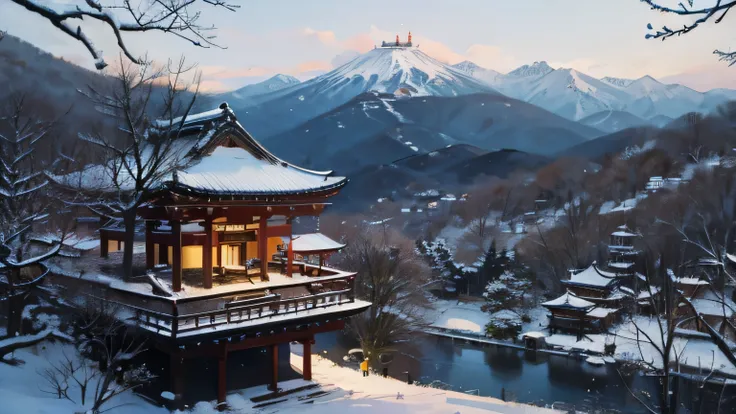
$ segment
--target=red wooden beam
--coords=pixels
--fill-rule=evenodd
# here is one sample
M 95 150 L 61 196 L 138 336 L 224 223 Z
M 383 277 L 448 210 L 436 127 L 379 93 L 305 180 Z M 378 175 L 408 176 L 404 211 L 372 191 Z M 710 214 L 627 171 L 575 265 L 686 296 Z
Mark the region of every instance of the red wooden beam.
M 203 255 L 202 259 L 203 263 L 203 287 L 206 289 L 211 289 L 213 276 L 212 273 L 213 269 L 212 262 L 212 253 L 213 237 L 212 232 L 213 230 L 212 219 L 210 218 L 205 220 L 205 239 L 203 245 Z
M 260 216 L 258 236 L 258 244 L 259 248 L 258 255 L 260 259 L 261 273 L 261 280 L 268 280 L 268 276 L 267 272 L 268 266 L 268 243 L 267 216 Z

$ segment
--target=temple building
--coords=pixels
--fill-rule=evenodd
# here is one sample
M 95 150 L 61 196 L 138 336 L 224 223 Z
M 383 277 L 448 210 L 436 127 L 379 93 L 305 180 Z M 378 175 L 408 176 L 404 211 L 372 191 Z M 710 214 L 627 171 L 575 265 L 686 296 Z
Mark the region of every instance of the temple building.
M 182 375 L 186 359 L 215 357 L 218 361 L 217 399 L 225 402 L 228 353 L 251 348 L 264 348 L 270 352 L 273 362 L 270 374 L 262 377 L 272 391 L 278 391 L 278 345 L 299 342 L 304 345 L 303 378 L 311 379 L 310 347 L 317 333 L 343 329 L 346 318 L 363 311 L 371 305 L 354 297 L 355 273 L 330 268 L 325 261 L 346 245 L 319 233 L 293 234 L 292 222 L 299 216 L 319 216 L 329 204 L 327 199 L 337 194 L 348 180 L 329 171 L 313 171 L 295 166 L 276 157 L 253 138 L 243 127 L 226 103 L 218 108 L 173 122 L 178 133 L 175 149 L 180 156 L 169 174 L 154 185 L 155 191 L 138 210 L 136 227 L 140 228 L 144 241 L 137 241 L 134 256 L 135 277 L 130 282 L 105 273 L 119 259 L 125 227 L 113 220 L 100 230 L 99 259 L 58 264 L 56 281 L 67 284 L 83 294 L 117 304 L 126 310 L 127 320 L 148 336 L 155 348 L 169 355 L 172 389 L 179 400 L 184 393 Z M 105 165 L 95 165 L 78 172 L 52 178 L 57 184 L 74 190 L 103 196 L 111 187 Z M 90 275 L 82 279 L 62 276 L 84 272 Z
M 583 270 L 570 272 L 570 279 L 561 281 L 567 292 L 558 298 L 543 304 L 550 312 L 550 329 L 554 331 L 558 329 L 576 332 L 580 335 L 587 331 L 604 331 L 614 323 L 620 316 L 624 302 L 633 299 L 641 306 L 648 306 L 650 295 L 659 293 L 659 288 L 653 287 L 649 290 L 640 292 L 636 282 L 643 277 L 634 271 L 639 252 L 634 248 L 634 239 L 640 235 L 634 233 L 625 226 L 620 226 L 612 233 L 608 248 L 609 258 L 605 269 L 601 268 L 594 262 Z
M 413 47 L 411 31 L 408 34 L 407 42 L 401 42 L 398 34 L 397 33 L 395 41 L 383 41 L 381 45 L 382 48 L 408 48 Z

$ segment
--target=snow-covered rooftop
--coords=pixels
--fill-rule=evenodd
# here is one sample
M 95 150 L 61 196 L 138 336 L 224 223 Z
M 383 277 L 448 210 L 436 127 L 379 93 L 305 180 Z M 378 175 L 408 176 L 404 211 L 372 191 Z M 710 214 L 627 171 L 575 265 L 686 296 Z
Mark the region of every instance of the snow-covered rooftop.
M 292 166 L 286 163 L 276 164 L 257 158 L 250 152 L 242 148 L 217 147 L 209 156 L 204 157 L 195 165 L 178 172 L 175 184 L 182 187 L 215 194 L 278 194 L 320 190 L 342 185 L 347 180 L 343 177 L 334 177 L 318 174 Z
M 137 162 L 132 158 L 123 161 L 133 172 L 141 165 L 148 165 L 153 157 L 165 157 L 158 169 L 160 175 L 147 185 L 151 188 L 166 188 L 189 195 L 223 195 L 246 196 L 298 194 L 339 188 L 347 182 L 346 178 L 333 176 L 331 171 L 312 171 L 289 164 L 272 154 L 253 138 L 236 119 L 231 110 L 224 103 L 220 108 L 198 114 L 190 114 L 183 123 L 176 119 L 177 127 L 191 129 L 197 126 L 196 135 L 181 136 L 173 142 L 170 149 L 162 153 L 153 150 L 151 146 L 143 144 L 142 162 Z M 60 176 L 49 175 L 52 180 L 69 188 L 108 192 L 129 191 L 134 188 L 135 181 L 125 168 L 119 167 L 120 159 L 109 165 L 91 165 L 79 171 Z M 159 128 L 169 126 L 162 121 L 154 124 Z M 220 145 L 227 142 L 227 146 Z
M 319 252 L 340 250 L 346 246 L 345 244 L 335 241 L 321 233 L 309 233 L 311 234 L 294 235 L 292 239 L 293 246 L 292 248 L 293 252 L 302 253 Z
M 613 231 L 612 236 L 623 237 L 635 237 L 638 235 L 636 234 L 628 231 L 620 230 L 615 232 L 614 233 Z
M 611 314 L 618 312 L 618 309 L 610 308 L 597 307 L 595 308 L 590 310 L 587 314 L 588 316 L 596 318 L 604 318 Z
M 585 285 L 599 287 L 607 287 L 615 281 L 617 275 L 614 273 L 603 271 L 599 269 L 593 264 L 581 272 L 575 273 L 571 273 L 571 277 L 570 280 L 564 282 L 580 285 Z
M 574 295 L 569 292 L 567 292 L 559 297 L 553 300 L 542 303 L 542 306 L 547 307 L 564 307 L 580 309 L 592 308 L 595 304 L 584 299 L 578 297 Z

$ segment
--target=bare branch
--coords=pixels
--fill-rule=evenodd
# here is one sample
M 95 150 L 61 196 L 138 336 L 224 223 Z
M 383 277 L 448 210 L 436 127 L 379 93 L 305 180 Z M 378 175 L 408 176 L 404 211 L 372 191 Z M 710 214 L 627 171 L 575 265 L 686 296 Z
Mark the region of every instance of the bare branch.
M 197 9 L 200 4 L 233 12 L 241 6 L 224 0 L 154 0 L 144 3 L 142 8 L 140 4 L 133 5 L 131 0 L 126 0 L 121 4 L 103 0 L 87 0 L 85 5 L 78 5 L 59 10 L 41 3 L 36 0 L 12 0 L 13 2 L 42 17 L 59 30 L 83 44 L 95 60 L 95 67 L 100 70 L 106 67 L 102 52 L 86 34 L 80 25 L 73 26 L 75 21 L 95 20 L 103 23 L 110 29 L 116 38 L 118 46 L 127 59 L 137 64 L 147 63 L 143 58 L 137 57 L 128 49 L 122 33 L 156 31 L 170 34 L 185 40 L 195 46 L 206 48 L 213 47 L 225 48 L 214 42 L 215 36 L 204 34 L 215 29 L 215 26 L 205 26 L 199 23 L 202 12 Z

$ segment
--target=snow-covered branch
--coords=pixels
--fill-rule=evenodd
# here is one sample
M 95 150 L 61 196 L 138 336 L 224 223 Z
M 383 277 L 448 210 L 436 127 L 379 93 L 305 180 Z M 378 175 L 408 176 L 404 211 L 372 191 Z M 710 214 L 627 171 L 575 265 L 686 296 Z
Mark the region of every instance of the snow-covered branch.
M 134 56 L 127 46 L 123 34 L 127 32 L 141 32 L 156 31 L 171 34 L 199 47 L 220 47 L 215 41 L 215 36 L 207 33 L 215 29 L 214 25 L 204 25 L 199 21 L 202 16 L 200 5 L 234 11 L 241 6 L 227 0 L 126 0 L 122 3 L 106 0 L 87 0 L 85 4 L 79 4 L 54 7 L 38 0 L 10 0 L 27 10 L 40 16 L 62 32 L 83 44 L 95 60 L 95 67 L 101 70 L 107 66 L 102 52 L 87 35 L 81 25 L 76 23 L 93 20 L 103 23 L 112 32 L 122 53 L 132 62 L 139 64 L 146 63 L 143 58 Z

